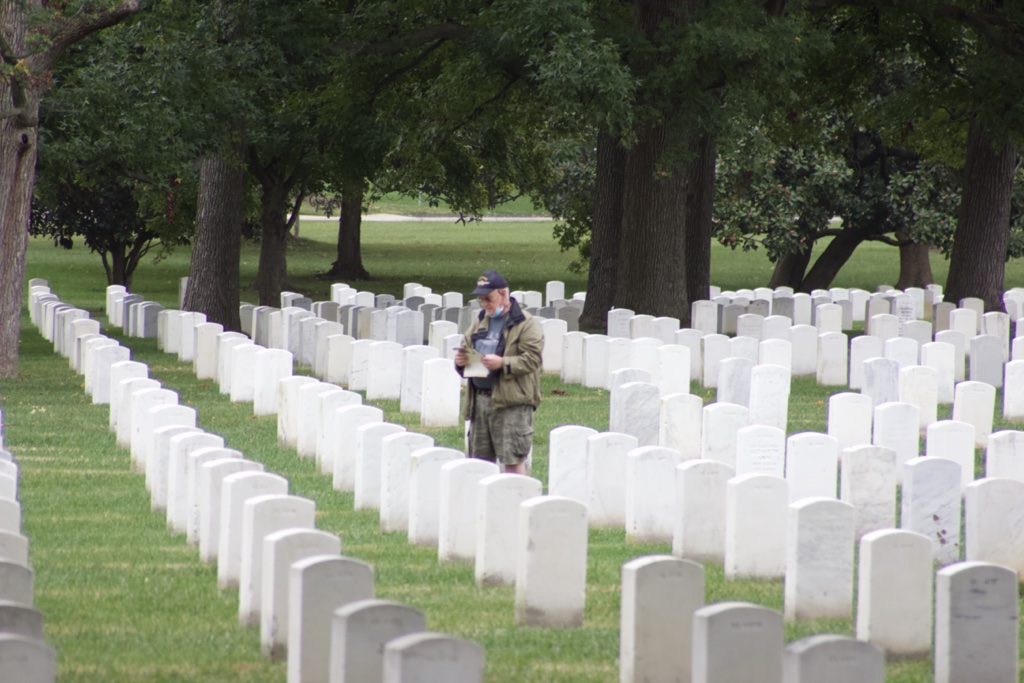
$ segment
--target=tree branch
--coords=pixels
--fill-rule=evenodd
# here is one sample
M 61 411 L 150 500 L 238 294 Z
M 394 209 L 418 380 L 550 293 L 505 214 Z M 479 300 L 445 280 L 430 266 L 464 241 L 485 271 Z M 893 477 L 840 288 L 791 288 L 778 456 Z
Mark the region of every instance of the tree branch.
M 424 62 L 428 56 L 445 43 L 443 40 L 439 40 L 430 45 L 407 64 L 391 72 L 384 78 L 380 80 L 370 98 L 369 105 L 372 107 L 375 103 L 379 95 L 392 83 L 396 81 L 403 75 L 411 71 Z
M 878 241 L 893 246 L 900 247 L 907 246 L 914 244 L 913 240 L 898 240 L 888 236 L 889 235 L 872 235 L 864 238 L 866 241 Z
M 305 198 L 305 190 L 301 190 L 296 194 L 287 223 L 287 230 L 290 232 L 298 221 L 302 204 Z
M 139 11 L 140 0 L 122 0 L 110 9 L 95 14 L 82 12 L 65 23 L 56 33 L 47 49 L 43 52 L 28 59 L 35 72 L 50 71 L 68 48 L 95 32 L 113 26 Z
M 511 77 L 508 81 L 494 96 L 482 102 L 468 115 L 462 120 L 449 128 L 448 133 L 452 134 L 478 117 L 489 106 L 505 97 L 505 96 L 518 81 L 519 77 Z
M 912 240 L 898 240 L 884 234 L 875 233 L 863 237 L 863 241 L 878 241 L 889 245 L 898 247 L 907 246 L 916 243 Z M 843 233 L 848 229 L 841 229 L 830 228 L 817 231 L 812 235 L 814 241 L 824 237 L 836 237 Z
M 1020 44 L 1008 39 L 999 29 L 1008 29 L 1012 31 L 1014 27 L 1007 21 L 1006 17 L 993 13 L 971 11 L 965 8 L 947 4 L 934 7 L 933 13 L 936 18 L 947 19 L 970 26 L 986 37 L 992 45 L 999 46 L 1008 53 L 1017 56 L 1024 54 Z M 1016 27 L 1016 32 L 1020 34 L 1020 27 Z
M 260 161 L 258 151 L 255 145 L 248 145 L 247 163 L 247 167 L 249 171 L 258 182 L 264 186 L 271 183 L 272 180 L 266 169 Z
M 905 10 L 917 15 L 923 19 L 932 18 L 957 22 L 973 28 L 992 45 L 1015 57 L 1024 56 L 1024 27 L 1012 24 L 1006 17 L 995 12 L 974 11 L 952 4 L 935 5 L 929 9 L 928 4 L 924 4 L 919 7 L 909 2 L 903 7 L 896 6 L 891 0 L 812 0 L 808 5 L 808 9 L 813 12 L 822 12 L 844 7 L 855 7 L 865 9 L 892 10 Z
M 397 54 L 420 46 L 438 41 L 457 40 L 467 40 L 472 34 L 472 30 L 465 26 L 451 22 L 444 22 L 422 28 L 390 41 L 351 43 L 343 47 L 345 50 L 359 55 L 380 55 L 384 56 Z
M 12 46 L 8 43 L 2 31 L 0 34 L 0 58 L 2 58 L 3 62 L 10 64 L 15 64 L 20 58 L 15 52 Z

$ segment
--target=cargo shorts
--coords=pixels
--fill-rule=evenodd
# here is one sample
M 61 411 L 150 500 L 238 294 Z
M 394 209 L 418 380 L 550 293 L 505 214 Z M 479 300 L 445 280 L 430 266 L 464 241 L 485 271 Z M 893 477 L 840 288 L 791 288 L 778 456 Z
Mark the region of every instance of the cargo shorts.
M 526 405 L 494 409 L 491 395 L 487 393 L 477 392 L 474 398 L 474 407 L 469 436 L 469 456 L 499 463 L 503 465 L 517 465 L 526 459 L 532 447 L 533 430 L 532 419 L 534 410 L 532 406 Z

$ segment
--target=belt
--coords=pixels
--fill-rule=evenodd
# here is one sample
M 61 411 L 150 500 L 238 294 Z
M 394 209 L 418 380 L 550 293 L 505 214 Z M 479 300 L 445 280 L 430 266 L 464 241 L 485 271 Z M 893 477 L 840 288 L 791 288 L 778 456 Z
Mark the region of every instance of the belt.
M 474 387 L 475 393 L 487 396 L 492 396 L 492 388 L 485 389 Z

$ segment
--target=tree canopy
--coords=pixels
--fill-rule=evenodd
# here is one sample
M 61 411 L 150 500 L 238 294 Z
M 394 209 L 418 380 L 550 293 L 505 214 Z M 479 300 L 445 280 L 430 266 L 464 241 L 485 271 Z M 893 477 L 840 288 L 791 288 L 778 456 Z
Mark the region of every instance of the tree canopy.
M 688 320 L 690 302 L 708 292 L 711 239 L 741 248 L 761 247 L 777 263 L 775 281 L 806 289 L 826 285 L 861 241 L 882 239 L 907 252 L 901 284 L 923 284 L 922 249 L 939 248 L 950 255 L 949 297 L 978 296 L 998 307 L 1004 259 L 1018 252 L 1017 149 L 1024 136 L 1024 9 L 1018 3 L 965 0 L 772 0 L 768 2 L 685 0 L 501 0 L 471 4 L 440 0 L 341 2 L 334 0 L 164 0 L 55 3 L 0 1 L 0 56 L 3 60 L 0 182 L 24 199 L 3 207 L 4 268 L 20 282 L 34 174 L 37 124 L 42 120 L 38 229 L 66 241 L 68 225 L 93 235 L 160 233 L 168 243 L 194 233 L 193 276 L 238 279 L 229 264 L 240 240 L 239 213 L 255 216 L 264 248 L 257 282 L 262 303 L 273 303 L 287 280 L 287 234 L 300 200 L 310 195 L 340 197 L 338 255 L 328 276 L 368 278 L 359 250 L 359 219 L 366 195 L 384 190 L 428 196 L 472 216 L 504 198 L 526 193 L 561 220 L 555 234 L 566 248 L 579 247 L 590 276 L 583 323 L 598 329 L 612 304 Z M 237 310 L 237 293 L 220 302 L 188 300 L 190 306 Z M 810 244 L 830 237 L 828 258 L 809 264 Z M 105 222 L 87 218 L 94 199 L 113 208 Z M 10 317 L 12 303 L 1 301 L 0 314 Z M 11 373 L 11 355 L 0 370 Z

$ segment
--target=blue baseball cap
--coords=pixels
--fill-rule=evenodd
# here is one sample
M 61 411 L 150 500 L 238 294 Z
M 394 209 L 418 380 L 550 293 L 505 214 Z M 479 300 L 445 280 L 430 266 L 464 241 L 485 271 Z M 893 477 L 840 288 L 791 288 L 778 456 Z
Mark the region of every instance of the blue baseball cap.
M 495 290 L 508 288 L 508 284 L 504 277 L 496 271 L 492 270 L 488 270 L 481 275 L 478 279 L 476 288 L 472 293 L 473 296 L 483 296 L 488 295 Z

